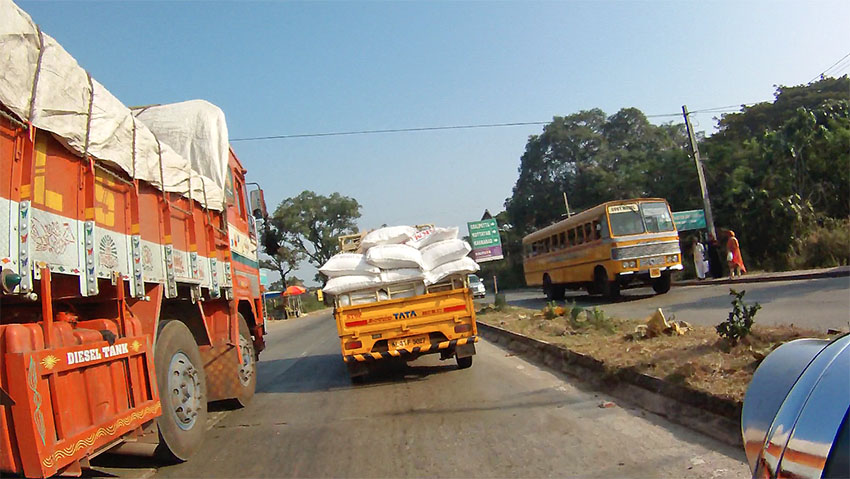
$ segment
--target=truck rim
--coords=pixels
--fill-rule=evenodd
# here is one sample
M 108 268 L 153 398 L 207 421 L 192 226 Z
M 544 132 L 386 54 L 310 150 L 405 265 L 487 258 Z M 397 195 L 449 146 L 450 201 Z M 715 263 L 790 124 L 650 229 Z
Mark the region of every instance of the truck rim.
M 241 359 L 239 371 L 239 379 L 243 386 L 247 386 L 250 384 L 254 371 L 254 366 L 253 349 L 252 345 L 245 336 L 240 334 L 240 343 Z
M 197 370 L 184 352 L 177 352 L 172 357 L 169 367 L 168 383 L 169 397 L 172 412 L 176 420 L 176 424 L 183 430 L 190 430 L 194 425 L 201 406 L 201 388 Z

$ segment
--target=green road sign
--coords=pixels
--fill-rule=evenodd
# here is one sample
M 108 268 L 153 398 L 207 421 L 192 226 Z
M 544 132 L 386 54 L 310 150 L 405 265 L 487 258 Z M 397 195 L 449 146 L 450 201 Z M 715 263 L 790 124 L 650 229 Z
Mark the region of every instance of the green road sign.
M 487 219 L 482 221 L 468 222 L 469 237 L 471 243 L 473 256 L 476 262 L 480 262 L 503 259 L 501 241 L 497 223 L 495 219 Z
M 672 213 L 675 224 L 678 231 L 684 231 L 702 229 L 706 229 L 706 221 L 703 209 L 699 209 L 697 210 L 691 210 Z

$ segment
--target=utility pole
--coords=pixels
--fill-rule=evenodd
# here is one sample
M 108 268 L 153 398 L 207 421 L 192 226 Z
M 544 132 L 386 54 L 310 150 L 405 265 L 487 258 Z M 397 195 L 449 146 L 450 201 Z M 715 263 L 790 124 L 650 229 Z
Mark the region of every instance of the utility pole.
M 567 196 L 566 192 L 563 192 L 563 194 L 566 210 L 566 212 L 568 219 L 571 215 L 570 208 L 568 203 Z
M 682 108 L 690 144 L 692 150 L 697 170 L 704 207 L 705 217 L 708 231 L 711 237 L 717 239 L 710 202 L 703 169 L 697 144 L 693 128 L 690 122 L 687 108 L 684 104 Z

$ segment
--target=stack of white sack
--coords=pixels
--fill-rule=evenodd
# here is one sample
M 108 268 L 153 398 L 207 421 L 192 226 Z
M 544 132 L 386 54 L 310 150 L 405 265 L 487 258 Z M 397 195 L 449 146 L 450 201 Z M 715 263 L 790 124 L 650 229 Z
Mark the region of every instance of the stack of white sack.
M 318 270 L 329 278 L 323 292 L 333 296 L 359 291 L 376 290 L 387 286 L 403 283 L 419 283 L 414 289 L 417 295 L 424 291 L 424 286 L 434 284 L 451 275 L 476 272 L 480 269 L 475 261 L 468 257 L 470 246 L 464 241 L 457 238 L 458 228 L 431 227 L 419 230 L 409 226 L 393 226 L 378 229 L 365 235 L 361 241 L 360 253 L 341 253 L 334 256 Z M 375 294 L 375 300 L 379 300 L 381 294 Z

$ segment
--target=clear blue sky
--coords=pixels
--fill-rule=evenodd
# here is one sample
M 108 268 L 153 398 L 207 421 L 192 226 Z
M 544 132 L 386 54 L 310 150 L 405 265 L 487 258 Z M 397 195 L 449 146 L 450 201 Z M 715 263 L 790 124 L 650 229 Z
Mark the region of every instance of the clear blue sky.
M 231 138 L 361 130 L 538 121 L 597 107 L 611 115 L 622 107 L 637 107 L 648 115 L 680 113 L 683 104 L 694 110 L 772 99 L 775 85 L 804 84 L 850 52 L 850 2 L 691 2 L 577 1 L 541 2 L 194 2 L 18 1 L 46 33 L 57 39 L 92 75 L 128 106 L 203 98 L 216 104 L 225 111 Z M 291 139 L 232 143 L 252 179 L 262 184 L 270 207 L 307 189 L 323 194 L 336 192 L 356 198 L 363 206 L 359 227 L 367 229 L 386 224 L 434 223 L 466 229 L 466 221 L 479 219 L 485 208 L 496 214 L 510 194 L 528 135 L 540 133 L 542 126 Z M 697 130 L 711 131 L 715 124 L 712 113 L 695 116 Z M 850 62 L 843 62 L 833 73 L 847 73 Z M 652 121 L 681 121 L 680 115 Z M 311 280 L 312 271 L 298 275 Z

